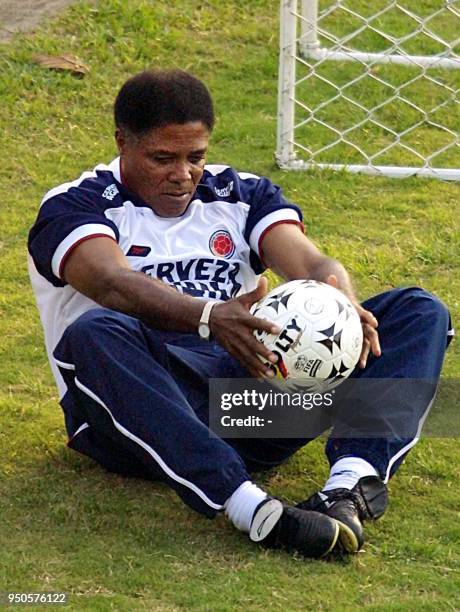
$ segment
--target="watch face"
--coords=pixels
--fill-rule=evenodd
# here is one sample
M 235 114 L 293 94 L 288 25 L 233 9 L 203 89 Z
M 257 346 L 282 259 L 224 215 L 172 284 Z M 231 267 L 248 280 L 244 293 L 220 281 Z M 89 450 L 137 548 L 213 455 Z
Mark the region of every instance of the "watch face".
M 204 324 L 200 324 L 198 330 L 200 337 L 204 339 L 208 339 L 210 335 L 210 330 L 208 325 Z

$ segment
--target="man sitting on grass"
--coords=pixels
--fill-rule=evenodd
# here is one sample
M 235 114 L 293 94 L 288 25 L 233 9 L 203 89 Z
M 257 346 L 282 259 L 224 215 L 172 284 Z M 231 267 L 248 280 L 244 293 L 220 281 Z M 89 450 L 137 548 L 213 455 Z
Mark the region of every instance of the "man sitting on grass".
M 333 429 L 325 450 L 332 470 L 323 490 L 295 508 L 272 498 L 251 479 L 250 472 L 280 465 L 310 439 L 221 439 L 208 430 L 208 379 L 213 378 L 273 377 L 272 371 L 261 362 L 259 355 L 274 363 L 277 357 L 253 337 L 254 329 L 280 333 L 274 324 L 250 315 L 249 308 L 267 293 L 266 280 L 257 278 L 267 267 L 285 279 L 314 279 L 335 285 L 354 302 L 363 324 L 364 342 L 355 378 L 435 379 L 439 377 L 450 326 L 448 311 L 440 301 L 419 288 L 391 290 L 359 305 L 347 273 L 340 263 L 323 255 L 303 233 L 300 210 L 284 198 L 280 189 L 266 179 L 221 165 L 204 165 L 214 121 L 213 102 L 204 84 L 190 74 L 177 71 L 144 71 L 125 82 L 115 101 L 115 135 L 120 157 L 46 193 L 29 238 L 30 273 L 45 333 L 47 351 L 60 392 L 70 447 L 91 457 L 111 471 L 167 482 L 189 506 L 211 518 L 223 510 L 236 527 L 268 547 L 281 547 L 311 557 L 322 557 L 335 550 L 355 552 L 363 545 L 362 521 L 381 517 L 387 505 L 386 484 L 415 442 L 433 397 L 415 394 L 406 398 L 376 395 L 362 408 L 365 418 L 394 432 L 391 436 L 363 438 L 358 431 Z M 410 422 L 411 436 L 399 435 L 402 415 Z

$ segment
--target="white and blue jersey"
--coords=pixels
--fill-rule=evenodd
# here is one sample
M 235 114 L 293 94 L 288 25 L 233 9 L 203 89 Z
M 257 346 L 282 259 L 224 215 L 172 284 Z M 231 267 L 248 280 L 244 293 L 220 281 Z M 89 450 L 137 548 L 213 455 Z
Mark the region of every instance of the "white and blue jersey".
M 135 271 L 140 271 L 175 287 L 178 291 L 202 298 L 226 300 L 255 289 L 258 276 L 264 269 L 260 245 L 264 235 L 273 225 L 280 223 L 301 223 L 301 211 L 283 197 L 281 190 L 267 179 L 246 173 L 239 173 L 227 166 L 208 165 L 187 210 L 179 217 L 169 218 L 161 217 L 123 185 L 120 172 L 120 158 L 107 165 L 99 165 L 91 172 L 85 172 L 75 181 L 64 184 L 48 192 L 43 199 L 37 219 L 29 235 L 29 271 L 44 330 L 47 351 L 61 394 L 66 390 L 52 358 L 53 351 L 67 327 L 86 311 L 96 306 L 95 302 L 78 292 L 63 279 L 62 273 L 67 258 L 74 248 L 84 240 L 98 236 L 108 236 L 116 241 Z

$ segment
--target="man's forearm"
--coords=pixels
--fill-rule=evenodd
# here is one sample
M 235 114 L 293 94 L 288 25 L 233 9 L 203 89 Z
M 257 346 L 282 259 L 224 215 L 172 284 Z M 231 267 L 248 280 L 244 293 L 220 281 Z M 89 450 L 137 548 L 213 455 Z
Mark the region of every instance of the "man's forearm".
M 78 291 L 102 306 L 139 318 L 150 326 L 160 329 L 167 329 L 183 332 L 197 332 L 204 304 L 203 300 L 182 294 L 166 284 L 143 273 L 134 271 L 116 243 L 108 237 L 96 237 L 81 243 L 69 257 L 63 271 L 64 279 Z
M 318 255 L 313 258 L 307 256 L 303 257 L 299 256 L 296 260 L 291 260 L 288 265 L 272 267 L 273 271 L 286 280 L 293 280 L 302 279 L 315 280 L 323 282 L 327 282 L 332 275 L 336 277 L 337 281 L 337 288 L 344 292 L 350 299 L 355 299 L 355 294 L 350 277 L 343 265 L 335 259 L 322 255 Z
M 277 274 L 286 280 L 309 279 L 327 282 L 331 276 L 335 276 L 337 280 L 337 287 L 345 293 L 350 299 L 355 300 L 354 292 L 350 278 L 343 265 L 334 259 L 323 255 L 317 247 L 301 233 L 296 226 L 285 224 L 280 224 L 268 232 L 262 245 L 266 264 Z
M 152 278 L 141 272 L 136 272 L 129 269 L 120 269 L 112 279 L 105 279 L 100 295 L 95 298 L 102 306 L 137 317 L 148 325 L 158 329 L 168 329 L 183 332 L 196 332 L 204 305 L 202 300 L 181 293 L 157 279 Z
M 323 257 L 318 263 L 318 264 L 312 267 L 310 273 L 309 278 L 323 282 L 326 282 L 329 277 L 333 274 L 337 279 L 337 287 L 349 297 L 355 299 L 355 294 L 350 277 L 343 265 L 336 260 L 328 257 Z

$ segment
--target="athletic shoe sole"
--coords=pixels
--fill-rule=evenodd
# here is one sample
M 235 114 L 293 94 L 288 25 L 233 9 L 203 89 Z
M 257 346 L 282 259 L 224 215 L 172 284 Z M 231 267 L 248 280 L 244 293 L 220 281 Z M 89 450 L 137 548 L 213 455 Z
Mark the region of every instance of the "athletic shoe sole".
M 339 532 L 338 536 L 340 544 L 344 551 L 348 553 L 357 553 L 359 549 L 359 544 L 358 539 L 352 529 L 344 523 L 335 518 L 339 528 Z
M 336 532 L 331 545 L 330 548 L 319 558 L 323 558 L 330 554 L 333 550 L 334 549 L 341 534 L 341 525 L 338 521 L 334 521 L 336 522 Z
M 249 535 L 250 539 L 255 542 L 259 542 L 265 539 L 272 530 L 283 514 L 283 504 L 278 499 L 271 499 L 259 507 L 259 508 L 253 518 Z

